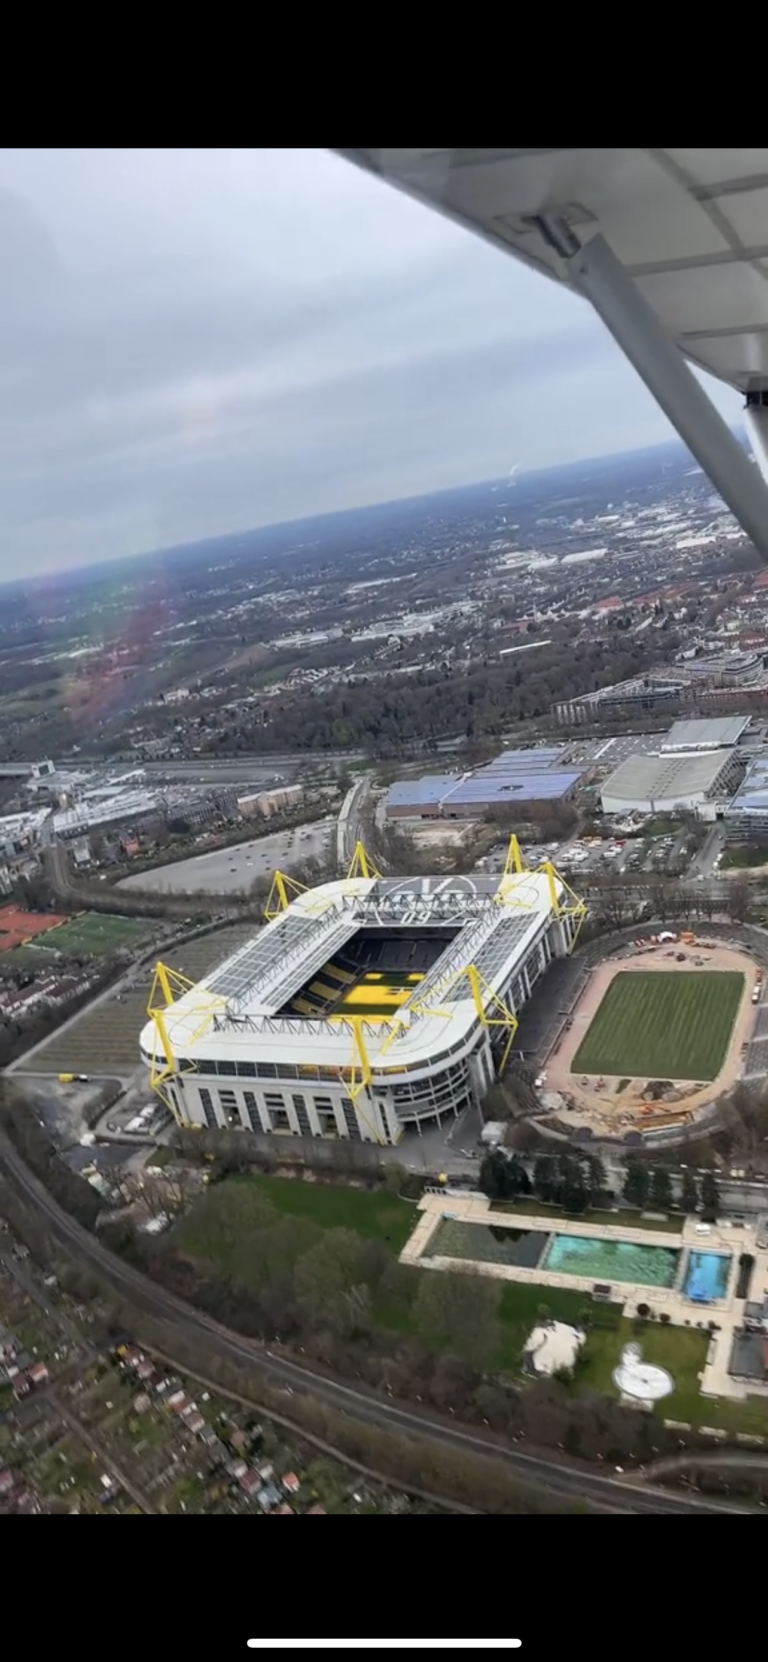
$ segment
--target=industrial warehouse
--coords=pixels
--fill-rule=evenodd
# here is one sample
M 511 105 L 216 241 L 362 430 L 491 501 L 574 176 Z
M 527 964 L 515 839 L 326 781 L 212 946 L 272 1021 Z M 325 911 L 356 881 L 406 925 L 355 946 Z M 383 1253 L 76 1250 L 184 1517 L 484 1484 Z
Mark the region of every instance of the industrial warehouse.
M 561 766 L 564 746 L 552 748 L 537 747 L 526 750 L 507 750 L 483 767 L 463 773 L 429 775 L 394 783 L 387 794 L 386 813 L 388 819 L 427 818 L 456 818 L 472 820 L 499 809 L 509 807 L 521 818 L 530 817 L 537 806 L 570 800 L 585 770 Z
M 504 872 L 499 876 L 383 878 L 372 869 L 359 845 L 348 878 L 306 890 L 277 873 L 265 928 L 196 986 L 159 963 L 140 1047 L 151 1080 L 180 1124 L 397 1144 L 405 1132 L 453 1119 L 480 1101 L 507 1063 L 523 1005 L 552 960 L 570 953 L 586 909 L 551 865 L 526 870 L 513 838 Z
M 754 735 L 749 720 L 743 716 L 678 720 L 646 750 L 629 754 L 600 786 L 601 809 L 607 814 L 623 816 L 629 813 L 673 815 L 681 810 L 693 812 L 703 821 L 727 817 L 729 804 L 738 790 L 751 757 Z

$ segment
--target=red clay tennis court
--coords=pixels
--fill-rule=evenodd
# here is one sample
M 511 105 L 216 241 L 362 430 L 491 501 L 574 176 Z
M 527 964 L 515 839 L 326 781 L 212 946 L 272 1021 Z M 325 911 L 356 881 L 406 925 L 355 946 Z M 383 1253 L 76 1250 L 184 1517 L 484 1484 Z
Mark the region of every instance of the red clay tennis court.
M 64 917 L 52 914 L 29 913 L 11 906 L 0 907 L 0 953 L 8 951 L 35 936 L 47 932 L 67 921 Z

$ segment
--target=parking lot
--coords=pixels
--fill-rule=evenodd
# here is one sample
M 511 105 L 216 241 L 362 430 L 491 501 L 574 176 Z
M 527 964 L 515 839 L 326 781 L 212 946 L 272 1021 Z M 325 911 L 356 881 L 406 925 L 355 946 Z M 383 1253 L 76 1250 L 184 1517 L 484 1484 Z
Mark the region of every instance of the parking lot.
M 193 895 L 201 892 L 231 894 L 246 892 L 256 879 L 272 876 L 276 869 L 290 869 L 306 859 L 321 857 L 327 853 L 335 833 L 335 820 L 328 818 L 310 826 L 301 826 L 290 831 L 263 837 L 225 849 L 216 850 L 122 879 L 118 887 L 168 894 Z
M 626 734 L 603 738 L 575 739 L 567 744 L 564 765 L 580 765 L 596 767 L 611 772 L 634 754 L 656 754 L 666 736 L 663 732 L 640 734 Z
M 92 1004 L 43 1043 L 23 1057 L 14 1071 L 24 1074 L 82 1073 L 94 1077 L 129 1077 L 139 1064 L 138 1042 L 140 1031 L 146 1020 L 146 1010 L 152 979 L 152 965 L 138 967 L 125 982 Z M 163 957 L 168 964 L 193 980 L 201 978 L 220 961 L 252 937 L 254 930 L 253 922 L 232 925 L 171 950 Z

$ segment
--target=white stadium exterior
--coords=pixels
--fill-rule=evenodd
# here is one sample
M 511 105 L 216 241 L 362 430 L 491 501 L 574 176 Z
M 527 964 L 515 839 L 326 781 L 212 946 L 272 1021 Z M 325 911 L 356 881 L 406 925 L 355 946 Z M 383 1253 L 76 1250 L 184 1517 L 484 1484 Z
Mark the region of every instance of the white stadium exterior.
M 551 867 L 508 871 L 503 875 L 401 878 L 354 877 L 300 892 L 247 944 L 195 987 L 158 964 L 148 1023 L 141 1034 L 141 1053 L 154 1084 L 181 1125 L 360 1140 L 394 1146 L 405 1133 L 453 1118 L 481 1100 L 507 1060 L 520 1010 L 549 963 L 571 951 L 585 909 Z M 371 963 L 430 964 L 423 977 L 399 973 L 398 1008 L 376 1017 L 325 1014 L 321 1019 L 285 1012 L 292 999 L 308 1008 L 301 989 L 317 988 L 333 962 L 338 1002 L 391 991 L 386 970 L 357 977 L 347 953 L 367 951 Z

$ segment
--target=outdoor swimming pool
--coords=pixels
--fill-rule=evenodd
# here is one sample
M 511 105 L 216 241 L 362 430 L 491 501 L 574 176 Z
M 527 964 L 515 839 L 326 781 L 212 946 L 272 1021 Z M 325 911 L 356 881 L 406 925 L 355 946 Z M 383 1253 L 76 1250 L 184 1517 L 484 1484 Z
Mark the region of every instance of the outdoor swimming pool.
M 691 1251 L 686 1268 L 683 1290 L 684 1295 L 693 1301 L 706 1302 L 724 1297 L 727 1290 L 731 1261 L 730 1255 L 707 1252 Z
M 675 1249 L 597 1238 L 558 1234 L 552 1240 L 542 1263 L 542 1269 L 607 1282 L 631 1283 L 659 1287 L 671 1287 L 674 1281 L 680 1253 Z
M 536 1269 L 547 1241 L 546 1233 L 509 1227 L 467 1222 L 443 1216 L 430 1239 L 423 1257 L 444 1257 L 531 1269 Z

